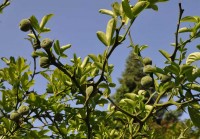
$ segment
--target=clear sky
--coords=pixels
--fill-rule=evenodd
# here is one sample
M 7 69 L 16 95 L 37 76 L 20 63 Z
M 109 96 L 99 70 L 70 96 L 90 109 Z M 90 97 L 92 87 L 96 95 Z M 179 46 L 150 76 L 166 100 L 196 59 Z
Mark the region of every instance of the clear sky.
M 96 32 L 100 30 L 105 31 L 107 22 L 109 17 L 101 14 L 97 11 L 102 8 L 111 9 L 111 4 L 116 0 L 50 0 L 13 0 L 10 5 L 5 9 L 3 14 L 0 14 L 0 57 L 4 57 L 15 56 L 15 57 L 22 56 L 29 60 L 27 62 L 33 62 L 30 55 L 32 51 L 30 44 L 27 40 L 24 40 L 26 33 L 20 31 L 18 26 L 21 19 L 28 18 L 32 15 L 34 15 L 40 20 L 45 15 L 53 12 L 54 16 L 47 25 L 52 31 L 49 33 L 43 35 L 44 38 L 47 37 L 60 40 L 61 45 L 68 44 L 68 43 L 72 44 L 72 48 L 66 52 L 71 59 L 74 52 L 80 57 L 84 57 L 88 54 L 93 53 L 95 54 L 102 53 L 105 47 L 100 43 L 96 36 Z M 168 2 L 159 4 L 159 11 L 157 12 L 150 10 L 146 10 L 137 18 L 135 23 L 132 27 L 131 31 L 134 42 L 141 45 L 145 44 L 150 46 L 141 54 L 144 56 L 152 57 L 154 64 L 162 67 L 164 59 L 158 51 L 160 48 L 172 53 L 173 47 L 169 46 L 175 39 L 174 35 L 178 18 L 178 4 L 181 0 L 171 0 Z M 125 42 L 117 49 L 111 57 L 110 62 L 115 65 L 115 69 L 113 73 L 113 79 L 117 84 L 117 81 L 125 67 L 125 60 L 129 54 L 131 48 L 127 48 L 128 44 Z M 182 0 L 182 7 L 185 9 L 183 16 L 192 15 L 200 15 L 200 0 Z M 196 48 L 196 44 L 200 44 L 199 40 L 190 44 L 189 52 L 198 51 Z M 38 87 L 43 88 L 42 82 Z M 132 4 L 137 0 L 131 0 Z M 0 67 L 2 66 L 2 62 L 0 62 Z

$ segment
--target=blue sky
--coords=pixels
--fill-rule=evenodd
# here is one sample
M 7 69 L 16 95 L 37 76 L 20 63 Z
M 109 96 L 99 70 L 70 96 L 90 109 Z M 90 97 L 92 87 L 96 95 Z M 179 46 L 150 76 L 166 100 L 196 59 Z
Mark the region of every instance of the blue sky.
M 15 57 L 22 56 L 29 60 L 27 62 L 33 62 L 30 55 L 32 51 L 30 44 L 27 40 L 24 40 L 26 33 L 20 31 L 18 26 L 21 19 L 28 18 L 32 15 L 34 15 L 40 20 L 45 15 L 53 12 L 54 16 L 47 25 L 52 31 L 49 33 L 43 35 L 44 38 L 47 37 L 60 40 L 61 45 L 72 44 L 72 48 L 66 52 L 71 59 L 73 53 L 75 53 L 82 58 L 89 54 L 93 53 L 95 54 L 102 53 L 105 48 L 99 41 L 96 36 L 96 32 L 100 30 L 105 31 L 107 22 L 109 17 L 101 14 L 97 11 L 102 8 L 111 9 L 111 4 L 116 0 L 61 0 L 57 1 L 49 0 L 21 0 L 19 1 L 12 1 L 11 5 L 5 9 L 3 14 L 0 15 L 0 37 L 1 41 L 0 48 L 0 57 L 4 57 L 15 56 Z M 159 4 L 159 11 L 157 12 L 150 10 L 145 10 L 136 20 L 136 21 L 132 27 L 131 31 L 134 42 L 141 45 L 145 44 L 149 46 L 142 54 L 143 56 L 147 56 L 152 58 L 155 65 L 162 67 L 164 59 L 158 51 L 160 48 L 172 53 L 173 47 L 169 46 L 175 39 L 175 32 L 178 16 L 178 4 L 181 0 L 172 0 L 169 2 Z M 115 64 L 115 69 L 113 73 L 113 79 L 117 84 L 117 81 L 125 67 L 125 60 L 129 54 L 131 48 L 127 48 L 128 44 L 128 41 L 122 44 L 114 53 L 111 57 L 109 63 Z M 182 7 L 185 9 L 183 16 L 192 15 L 200 15 L 200 0 L 182 0 Z M 196 48 L 196 44 L 200 44 L 199 39 L 189 45 L 189 52 L 198 51 Z M 38 86 L 41 90 L 45 88 L 43 84 L 39 82 Z M 132 4 L 137 0 L 131 0 Z M 2 62 L 1 61 L 0 66 L 1 68 Z

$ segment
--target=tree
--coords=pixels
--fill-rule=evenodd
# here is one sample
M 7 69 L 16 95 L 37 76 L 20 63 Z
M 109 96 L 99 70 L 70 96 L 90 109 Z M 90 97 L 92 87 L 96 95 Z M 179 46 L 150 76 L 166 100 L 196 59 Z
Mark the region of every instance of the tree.
M 159 50 L 162 55 L 166 58 L 165 67 L 159 68 L 145 63 L 143 68 L 145 75 L 135 74 L 141 78 L 141 82 L 135 82 L 135 87 L 139 86 L 138 90 L 141 88 L 152 92 L 132 93 L 133 88 L 126 93 L 126 97 L 119 97 L 116 103 L 111 97 L 111 88 L 115 87 L 111 74 L 114 69 L 113 65 L 109 63 L 110 57 L 117 48 L 130 36 L 131 46 L 139 63 L 144 62 L 141 53 L 146 46 L 141 46 L 133 44 L 131 40 L 130 29 L 136 18 L 146 9 L 158 10 L 157 2 L 165 2 L 168 0 L 140 0 L 134 4 L 127 0 L 123 0 L 119 3 L 115 1 L 112 6 L 112 10 L 102 9 L 99 12 L 110 16 L 105 32 L 97 31 L 97 37 L 106 47 L 104 52 L 98 55 L 90 54 L 83 58 L 79 58 L 75 53 L 70 63 L 65 63 L 61 61 L 67 57 L 65 52 L 72 46 L 69 44 L 61 46 L 59 40 L 53 40 L 49 38 L 42 38 L 43 33 L 50 32 L 46 25 L 54 14 L 45 15 L 40 22 L 34 15 L 27 19 L 23 19 L 20 23 L 20 29 L 25 32 L 28 32 L 27 39 L 32 44 L 33 70 L 30 67 L 25 59 L 21 57 L 16 58 L 12 57 L 8 58 L 2 57 L 1 59 L 6 63 L 5 67 L 0 69 L 0 90 L 1 94 L 0 105 L 0 110 L 1 114 L 0 121 L 0 138 L 89 138 L 157 138 L 159 135 L 155 132 L 158 128 L 148 125 L 159 112 L 171 106 L 175 106 L 180 110 L 188 109 L 191 120 L 184 125 L 178 124 L 177 127 L 181 127 L 172 135 L 178 138 L 187 138 L 189 130 L 194 128 L 193 123 L 198 129 L 200 124 L 198 119 L 200 114 L 200 107 L 199 103 L 200 99 L 198 78 L 200 74 L 200 69 L 193 64 L 200 59 L 200 52 L 192 52 L 186 58 L 187 47 L 188 43 L 200 37 L 200 16 L 190 16 L 182 17 L 183 10 L 180 2 L 179 7 L 180 13 L 176 33 L 176 40 L 174 44 L 174 52 L 170 54 L 164 50 Z M 43 76 L 47 81 L 46 92 L 40 93 L 34 90 L 35 81 L 36 76 Z M 193 22 L 194 26 L 180 28 L 180 22 Z M 180 33 L 189 33 L 189 37 L 185 40 L 180 38 Z M 109 104 L 108 109 L 99 109 L 98 106 L 103 106 Z M 128 85 L 130 78 L 126 77 Z M 167 99 L 161 100 L 165 95 Z M 39 58 L 39 63 L 35 60 Z M 38 69 L 38 64 L 42 69 Z
M 129 96 L 132 94 L 139 95 L 142 91 L 143 93 L 145 92 L 152 93 L 152 89 L 150 90 L 147 89 L 141 86 L 141 78 L 146 75 L 143 71 L 144 66 L 145 68 L 145 64 L 148 65 L 148 64 L 152 65 L 152 61 L 150 58 L 146 57 L 139 61 L 139 57 L 136 52 L 135 54 L 134 49 L 133 49 L 127 59 L 126 62 L 125 70 L 122 75 L 122 78 L 119 79 L 120 85 L 113 97 L 116 102 L 119 103 L 121 99 L 125 99 L 129 98 L 125 96 Z M 179 110 L 173 110 L 175 111 L 169 110 L 162 110 L 161 112 L 156 114 L 156 117 L 155 117 L 147 123 L 149 127 L 150 127 L 156 131 L 155 139 L 156 137 L 156 139 L 160 138 L 161 139 L 177 137 L 177 136 L 181 129 L 185 130 L 186 126 L 184 125 L 190 125 L 191 121 L 191 120 L 188 119 L 183 121 L 179 119 L 182 114 L 185 111 Z M 200 135 L 199 129 L 198 131 L 197 127 L 196 129 L 187 129 L 184 135 L 188 138 L 198 138 Z M 148 99 L 150 95 L 145 95 L 145 98 Z

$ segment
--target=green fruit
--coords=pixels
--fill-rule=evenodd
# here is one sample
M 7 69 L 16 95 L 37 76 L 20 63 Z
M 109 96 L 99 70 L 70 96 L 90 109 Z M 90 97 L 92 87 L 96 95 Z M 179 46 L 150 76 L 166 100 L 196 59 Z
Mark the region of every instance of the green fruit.
M 31 22 L 27 19 L 22 19 L 20 22 L 19 26 L 20 30 L 26 32 L 30 30 L 31 28 Z
M 29 107 L 27 106 L 20 106 L 18 110 L 16 111 L 19 113 L 23 115 L 24 115 L 28 114 L 29 110 Z
M 156 69 L 156 67 L 150 65 L 146 65 L 145 67 L 144 65 L 143 72 L 146 73 L 151 73 L 155 71 Z
M 141 85 L 145 87 L 148 87 L 152 85 L 153 83 L 153 79 L 149 76 L 144 76 L 141 80 Z
M 42 48 L 46 49 L 50 49 L 52 47 L 53 41 L 51 39 L 47 38 L 46 38 L 42 40 L 41 44 L 40 44 Z
M 16 112 L 12 112 L 10 115 L 10 119 L 16 121 L 14 120 L 19 120 L 19 119 L 21 115 L 20 113 Z
M 167 75 L 161 75 L 160 77 L 160 81 L 163 83 L 165 83 L 171 80 L 171 77 Z
M 144 59 L 143 57 L 143 64 L 146 65 L 152 65 L 152 61 L 149 57 L 145 57 Z
M 37 58 L 38 56 L 35 51 L 31 53 L 31 55 L 33 58 Z
M 49 57 L 40 57 L 40 67 L 43 68 L 48 68 L 50 66 L 50 62 L 48 58 Z

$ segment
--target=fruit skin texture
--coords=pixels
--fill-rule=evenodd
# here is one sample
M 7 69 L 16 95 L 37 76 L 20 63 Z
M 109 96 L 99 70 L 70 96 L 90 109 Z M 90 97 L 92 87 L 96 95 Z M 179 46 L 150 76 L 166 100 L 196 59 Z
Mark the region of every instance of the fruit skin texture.
M 160 81 L 163 83 L 165 83 L 171 80 L 171 77 L 167 75 L 161 75 L 160 77 Z
M 141 85 L 147 87 L 151 86 L 153 83 L 153 79 L 149 76 L 144 76 L 141 80 Z
M 150 65 L 146 65 L 145 67 L 144 65 L 143 72 L 146 73 L 151 73 L 155 71 L 156 69 L 156 67 Z
M 23 115 L 24 115 L 28 114 L 29 110 L 29 107 L 27 106 L 20 106 L 18 110 L 16 111 L 19 113 Z
M 41 44 L 40 44 L 42 48 L 46 49 L 50 49 L 52 47 L 53 41 L 51 39 L 47 38 L 46 38 L 42 40 Z
M 40 57 L 40 67 L 43 68 L 48 68 L 50 66 L 50 62 L 48 58 L 49 57 Z
M 27 19 L 22 19 L 20 22 L 19 26 L 20 30 L 26 32 L 30 30 L 31 28 L 31 22 Z
M 18 121 L 21 115 L 20 113 L 16 112 L 12 112 L 10 115 L 10 119 L 16 121 L 17 119 Z
M 143 57 L 143 64 L 146 65 L 152 65 L 152 61 L 149 57 L 145 57 L 144 59 Z

